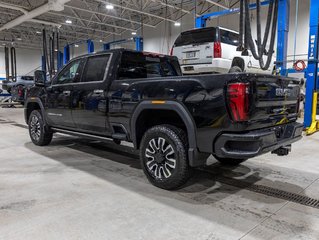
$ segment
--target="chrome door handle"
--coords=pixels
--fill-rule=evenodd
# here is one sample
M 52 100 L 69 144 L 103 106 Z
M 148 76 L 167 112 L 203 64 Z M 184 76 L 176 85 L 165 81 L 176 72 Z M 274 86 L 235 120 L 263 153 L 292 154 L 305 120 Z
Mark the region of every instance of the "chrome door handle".
M 69 96 L 71 91 L 67 90 L 65 91 L 63 91 L 63 93 L 65 96 Z
M 104 91 L 105 90 L 97 89 L 93 91 L 95 92 L 93 93 L 98 94 L 102 94 Z

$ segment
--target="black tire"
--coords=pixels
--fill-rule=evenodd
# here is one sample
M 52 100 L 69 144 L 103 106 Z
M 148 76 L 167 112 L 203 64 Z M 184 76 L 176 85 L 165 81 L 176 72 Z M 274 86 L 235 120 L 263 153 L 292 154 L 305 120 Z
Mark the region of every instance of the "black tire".
M 41 110 L 33 110 L 30 115 L 29 118 L 28 122 L 29 130 L 29 134 L 31 139 L 34 144 L 40 146 L 44 146 L 50 144 L 51 140 L 52 140 L 53 134 L 48 128 L 44 126 L 44 123 L 42 115 L 40 111 Z
M 140 149 L 140 157 L 142 168 L 149 181 L 155 186 L 163 189 L 170 190 L 178 188 L 185 184 L 192 174 L 192 169 L 189 165 L 188 160 L 188 142 L 186 133 L 183 130 L 171 125 L 157 125 L 146 131 L 142 139 Z
M 121 140 L 117 139 L 113 139 L 113 142 L 118 145 L 122 144 L 121 143 Z
M 236 66 L 232 66 L 234 67 L 231 67 L 228 73 L 236 73 L 243 72 L 243 71 L 240 67 Z
M 243 162 L 247 160 L 248 159 L 239 159 L 225 158 L 221 158 L 214 156 L 220 163 L 220 164 L 228 166 L 235 166 L 239 165 Z

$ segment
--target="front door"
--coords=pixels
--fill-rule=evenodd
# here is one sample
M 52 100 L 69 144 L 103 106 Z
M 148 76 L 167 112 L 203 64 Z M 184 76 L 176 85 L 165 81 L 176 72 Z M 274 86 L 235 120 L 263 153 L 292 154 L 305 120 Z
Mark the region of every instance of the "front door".
M 72 104 L 72 116 L 77 128 L 81 131 L 94 132 L 103 135 L 109 135 L 111 131 L 107 118 L 108 109 L 107 94 L 106 90 L 107 86 L 107 82 L 108 64 L 110 60 L 110 54 L 102 54 L 99 55 L 88 57 L 86 63 L 81 81 L 79 84 L 74 84 L 73 93 L 74 94 Z
M 64 127 L 71 128 L 75 128 L 75 125 L 72 119 L 71 110 L 71 102 L 73 95 L 73 84 L 80 81 L 80 79 L 83 67 L 84 59 L 78 59 L 69 63 L 52 81 L 52 85 L 47 88 L 47 108 L 46 115 L 49 125 L 54 126 Z

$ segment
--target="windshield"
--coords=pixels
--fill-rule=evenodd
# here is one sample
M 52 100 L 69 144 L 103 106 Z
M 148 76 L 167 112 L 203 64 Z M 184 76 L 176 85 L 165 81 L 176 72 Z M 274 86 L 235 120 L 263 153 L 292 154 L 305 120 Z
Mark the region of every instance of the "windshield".
M 146 78 L 159 77 L 180 76 L 181 74 L 180 66 L 177 59 L 160 55 L 148 53 L 131 52 L 123 52 L 121 63 L 118 73 L 118 79 L 127 79 Z

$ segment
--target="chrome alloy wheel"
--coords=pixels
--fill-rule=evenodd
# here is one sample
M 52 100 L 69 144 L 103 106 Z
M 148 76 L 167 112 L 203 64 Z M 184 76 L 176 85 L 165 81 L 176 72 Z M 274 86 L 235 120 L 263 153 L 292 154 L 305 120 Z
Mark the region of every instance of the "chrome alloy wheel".
M 41 128 L 39 120 L 37 116 L 32 116 L 30 126 L 30 132 L 32 137 L 35 141 L 39 141 L 41 132 Z
M 169 178 L 172 174 L 176 167 L 176 154 L 171 144 L 168 143 L 164 138 L 160 137 L 156 138 L 154 138 L 150 140 L 147 147 L 145 151 L 146 163 L 147 168 L 150 173 L 158 179 L 162 179 Z

